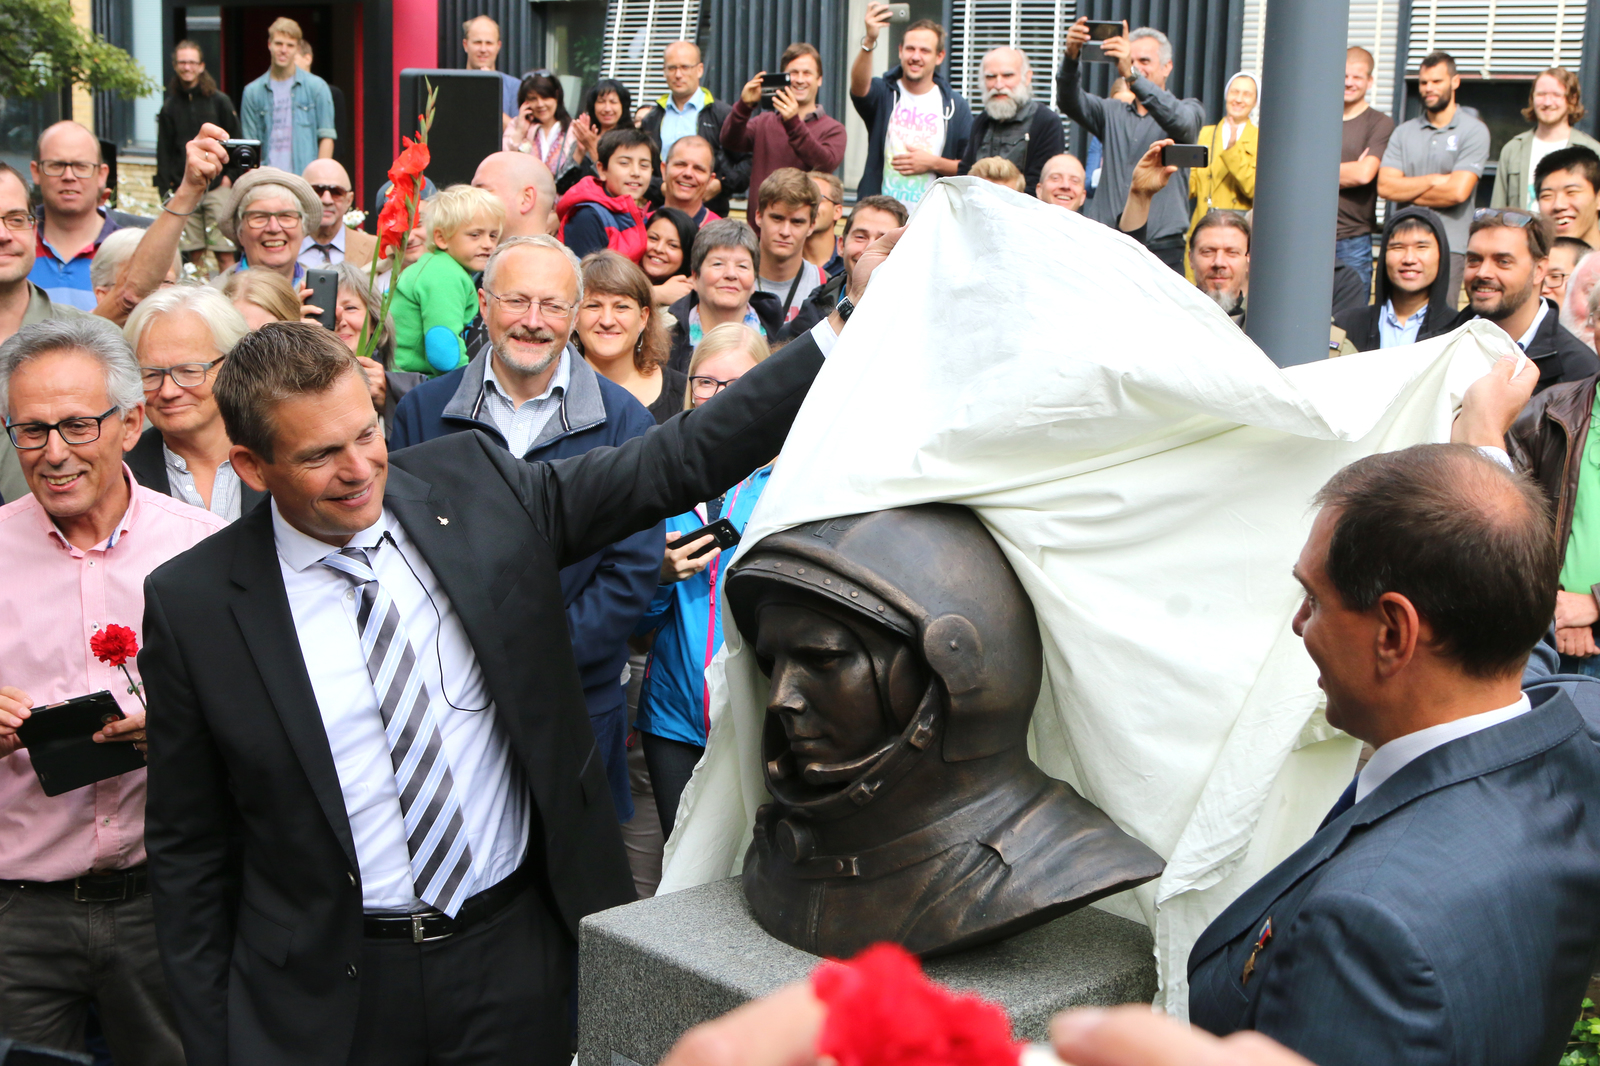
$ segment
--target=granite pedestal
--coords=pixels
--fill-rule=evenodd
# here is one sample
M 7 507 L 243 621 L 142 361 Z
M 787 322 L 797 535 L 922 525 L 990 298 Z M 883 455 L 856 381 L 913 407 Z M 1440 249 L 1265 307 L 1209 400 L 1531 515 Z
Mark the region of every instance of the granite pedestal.
M 582 921 L 580 932 L 579 1066 L 655 1066 L 685 1030 L 809 974 L 819 959 L 766 935 L 750 914 L 738 879 L 734 878 L 598 913 Z M 1043 1040 L 1049 1017 L 1066 1007 L 1150 1001 L 1157 989 L 1152 937 L 1144 926 L 1088 907 L 1003 941 L 928 961 L 925 968 L 932 977 L 952 987 L 972 991 L 1007 1008 L 1019 1039 Z

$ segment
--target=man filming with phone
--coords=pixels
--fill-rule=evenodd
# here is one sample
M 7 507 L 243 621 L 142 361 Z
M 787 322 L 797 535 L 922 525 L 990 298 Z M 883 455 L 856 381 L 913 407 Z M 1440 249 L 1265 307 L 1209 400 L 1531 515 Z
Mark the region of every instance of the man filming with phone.
M 753 152 L 748 188 L 751 192 L 748 215 L 753 227 L 759 229 L 759 188 L 772 172 L 785 167 L 832 172 L 842 164 L 846 143 L 846 131 L 841 122 L 827 115 L 816 99 L 822 76 L 820 52 L 810 43 L 796 42 L 785 48 L 779 66 L 787 81 L 772 89 L 763 88 L 769 72 L 759 70 L 744 86 L 740 97 L 723 123 L 720 137 L 724 150 L 736 153 Z
M 1204 121 L 1204 108 L 1197 99 L 1176 97 L 1165 88 L 1173 69 L 1171 42 L 1162 32 L 1150 27 L 1143 27 L 1113 35 L 1098 42 L 1105 61 L 1114 63 L 1135 98 L 1133 104 L 1097 97 L 1082 90 L 1079 58 L 1092 35 L 1088 19 L 1080 18 L 1070 27 L 1058 82 L 1057 103 L 1061 110 L 1101 140 L 1103 147 L 1101 174 L 1095 197 L 1085 205 L 1084 215 L 1114 227 L 1128 194 L 1135 166 L 1153 143 L 1166 137 L 1180 144 L 1193 144 Z M 1174 271 L 1182 272 L 1185 238 L 1189 222 L 1187 170 L 1156 193 L 1150 203 L 1146 246 Z

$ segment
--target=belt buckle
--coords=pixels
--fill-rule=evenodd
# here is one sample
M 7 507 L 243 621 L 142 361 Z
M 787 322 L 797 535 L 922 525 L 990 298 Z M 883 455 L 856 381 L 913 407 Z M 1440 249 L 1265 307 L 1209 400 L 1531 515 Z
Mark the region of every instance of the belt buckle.
M 429 915 L 415 914 L 410 917 L 411 923 L 413 944 L 419 944 L 448 938 L 454 934 L 448 931 L 434 936 L 425 935 L 424 922 Z
M 73 887 L 72 898 L 75 903 L 87 903 L 92 901 L 84 898 L 81 893 L 82 889 L 82 877 L 76 877 L 73 881 Z

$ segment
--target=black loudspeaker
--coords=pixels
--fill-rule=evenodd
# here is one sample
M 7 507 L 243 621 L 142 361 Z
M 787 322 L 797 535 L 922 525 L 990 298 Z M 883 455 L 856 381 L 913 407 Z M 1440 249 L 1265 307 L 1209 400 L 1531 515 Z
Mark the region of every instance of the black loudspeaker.
M 401 135 L 414 136 L 426 103 L 429 84 L 438 90 L 434 120 L 429 133 L 430 164 L 425 175 L 441 188 L 458 183 L 470 183 L 481 159 L 501 149 L 502 127 L 502 80 L 498 72 L 408 68 L 401 71 L 399 89 L 399 128 Z

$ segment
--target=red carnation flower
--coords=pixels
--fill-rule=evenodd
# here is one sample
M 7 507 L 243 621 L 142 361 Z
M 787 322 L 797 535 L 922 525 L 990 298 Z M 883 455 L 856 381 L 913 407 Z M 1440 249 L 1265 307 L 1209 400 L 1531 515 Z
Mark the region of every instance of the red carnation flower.
M 830 1056 L 841 1066 L 1016 1066 L 1022 1046 L 1012 1040 L 1010 1025 L 1004 1010 L 975 996 L 954 994 L 926 978 L 914 956 L 894 944 L 877 944 L 847 963 L 828 961 L 816 968 L 811 979 L 813 991 L 829 1008 L 817 1045 L 818 1056 Z
M 90 650 L 99 660 L 115 667 L 121 667 L 137 654 L 138 646 L 135 633 L 128 627 L 111 624 L 97 632 L 90 638 Z

